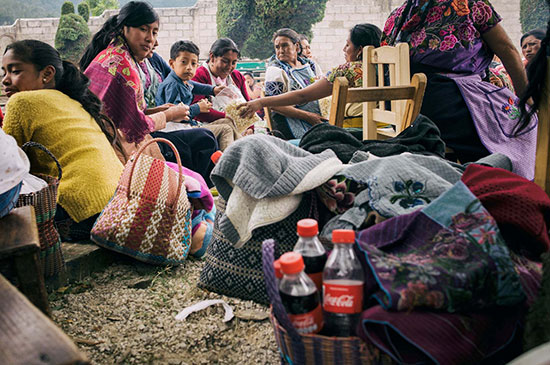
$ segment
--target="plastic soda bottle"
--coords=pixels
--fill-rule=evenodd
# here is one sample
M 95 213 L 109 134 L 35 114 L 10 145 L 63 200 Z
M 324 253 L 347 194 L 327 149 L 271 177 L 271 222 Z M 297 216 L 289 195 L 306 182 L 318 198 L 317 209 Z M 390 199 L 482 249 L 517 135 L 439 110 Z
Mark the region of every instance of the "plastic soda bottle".
M 283 274 L 281 268 L 280 259 L 278 259 L 273 262 L 274 271 L 277 282 L 277 285 L 279 285 L 281 278 L 282 280 Z
M 362 309 L 363 299 L 364 274 L 359 260 L 356 255 L 353 249 L 353 244 L 355 241 L 355 232 L 352 230 L 334 230 L 332 233 L 332 239 L 334 244 L 334 248 L 327 261 L 323 274 L 323 304 L 325 324 L 325 332 L 329 335 L 342 337 L 346 337 L 355 335 L 355 326 L 357 325 Z
M 323 270 L 327 261 L 327 256 L 326 251 L 318 237 L 318 225 L 316 220 L 312 219 L 303 219 L 297 222 L 297 233 L 299 237 L 293 251 L 301 254 L 305 264 L 305 272 L 313 281 L 317 287 L 318 292 L 321 293 L 322 289 Z
M 323 315 L 318 292 L 314 283 L 304 272 L 304 263 L 301 255 L 296 252 L 289 252 L 282 255 L 279 259 L 283 276 L 279 285 L 279 290 L 282 302 L 289 317 L 291 322 L 299 333 L 304 334 L 317 333 L 323 328 Z

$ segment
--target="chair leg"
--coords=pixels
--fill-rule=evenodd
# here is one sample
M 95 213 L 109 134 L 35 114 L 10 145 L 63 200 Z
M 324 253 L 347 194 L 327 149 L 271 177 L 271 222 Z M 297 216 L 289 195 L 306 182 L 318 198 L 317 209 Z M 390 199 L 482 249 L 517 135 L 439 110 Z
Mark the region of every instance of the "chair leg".
M 35 254 L 18 256 L 14 258 L 14 266 L 17 277 L 19 281 L 19 289 L 31 302 L 45 314 L 49 316 L 51 315 L 45 284 L 44 278 L 41 272 L 41 268 L 38 253 L 33 253 Z

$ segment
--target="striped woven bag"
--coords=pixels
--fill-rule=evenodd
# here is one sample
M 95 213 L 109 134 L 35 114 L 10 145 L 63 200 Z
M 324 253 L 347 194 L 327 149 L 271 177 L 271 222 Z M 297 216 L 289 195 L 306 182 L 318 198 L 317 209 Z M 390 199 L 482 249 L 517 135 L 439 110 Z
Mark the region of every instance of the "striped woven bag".
M 127 163 L 122 174 L 114 196 L 102 212 L 91 231 L 91 239 L 98 245 L 132 257 L 141 261 L 154 264 L 181 264 L 187 256 L 191 245 L 191 220 L 192 208 L 185 191 L 184 176 L 181 172 L 181 161 L 176 149 L 171 142 L 165 139 L 157 138 L 146 142 Z M 165 162 L 142 153 L 149 144 L 158 142 L 167 143 L 174 152 L 180 172 L 176 172 L 167 166 Z

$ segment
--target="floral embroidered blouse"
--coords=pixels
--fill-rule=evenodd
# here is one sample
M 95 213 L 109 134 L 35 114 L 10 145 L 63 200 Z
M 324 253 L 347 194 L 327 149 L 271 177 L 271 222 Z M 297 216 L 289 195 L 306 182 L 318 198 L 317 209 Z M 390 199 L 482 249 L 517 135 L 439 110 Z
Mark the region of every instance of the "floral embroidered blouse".
M 348 81 L 350 87 L 362 87 L 363 81 L 362 61 L 356 61 L 354 62 L 348 62 L 338 66 L 329 71 L 326 76 L 327 80 L 331 83 L 333 83 L 337 77 L 345 77 Z
M 399 42 L 407 42 L 410 46 L 411 61 L 440 69 L 446 69 L 452 72 L 483 74 L 492 61 L 493 53 L 483 44 L 481 35 L 491 29 L 500 22 L 501 18 L 496 12 L 488 0 L 413 0 L 409 0 L 391 13 L 385 24 L 382 37 L 382 45 L 393 45 Z

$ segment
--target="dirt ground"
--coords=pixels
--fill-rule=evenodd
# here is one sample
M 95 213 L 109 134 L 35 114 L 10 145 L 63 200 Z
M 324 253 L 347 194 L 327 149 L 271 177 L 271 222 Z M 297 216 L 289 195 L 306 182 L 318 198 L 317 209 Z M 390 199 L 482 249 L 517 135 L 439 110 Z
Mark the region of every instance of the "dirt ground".
M 177 267 L 156 267 L 131 261 L 115 264 L 79 283 L 64 287 L 51 294 L 50 303 L 53 310 L 53 319 L 77 344 L 94 364 L 276 364 L 280 362 L 273 331 L 268 318 L 268 308 L 253 302 L 230 298 L 196 288 L 203 262 L 189 259 L 184 265 Z M 206 299 L 223 299 L 233 308 L 236 318 L 223 324 L 224 309 L 220 304 L 190 315 L 185 321 L 177 321 L 174 317 L 184 308 Z

